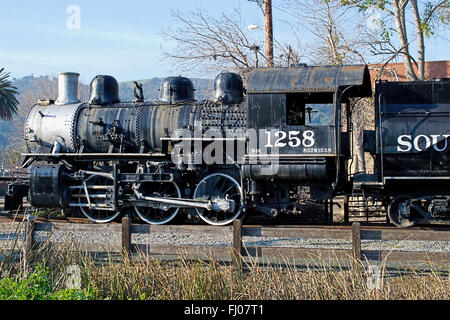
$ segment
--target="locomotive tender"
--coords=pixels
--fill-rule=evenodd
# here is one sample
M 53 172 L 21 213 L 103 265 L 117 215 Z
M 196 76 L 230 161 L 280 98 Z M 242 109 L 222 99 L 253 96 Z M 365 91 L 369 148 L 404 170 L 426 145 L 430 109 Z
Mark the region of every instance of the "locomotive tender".
M 121 214 L 133 212 L 149 224 L 166 224 L 182 212 L 187 216 L 198 216 L 208 224 L 217 225 L 228 224 L 245 212 L 257 212 L 273 217 L 300 210 L 303 200 L 321 201 L 340 195 L 359 194 L 389 203 L 388 215 L 397 226 L 410 226 L 419 221 L 449 218 L 450 151 L 448 147 L 450 120 L 450 82 L 440 81 L 413 83 L 377 83 L 374 95 L 376 132 L 366 135 L 370 153 L 374 156 L 376 165 L 375 174 L 349 174 L 348 163 L 351 158 L 351 138 L 350 116 L 358 98 L 373 96 L 368 66 L 315 66 L 298 65 L 288 68 L 264 68 L 252 70 L 246 77 L 246 89 L 240 76 L 229 72 L 220 72 L 215 81 L 215 100 L 196 101 L 193 84 L 188 78 L 170 77 L 162 81 L 159 101 L 144 101 L 141 87 L 136 83 L 135 93 L 136 99 L 130 102 L 120 102 L 118 82 L 112 76 L 97 76 L 91 81 L 89 102 L 81 102 L 78 98 L 78 73 L 59 73 L 59 95 L 57 100 L 41 100 L 29 110 L 25 126 L 26 152 L 23 167 L 30 168 L 29 201 L 35 207 L 78 208 L 87 218 L 100 223 L 110 222 Z
M 418 223 L 426 223 L 438 220 L 448 220 L 450 216 L 450 149 L 449 145 L 450 129 L 450 79 L 440 79 L 436 81 L 410 82 L 381 82 L 376 84 L 374 97 L 375 101 L 376 147 L 370 152 L 375 155 L 376 174 L 372 175 L 363 174 L 355 175 L 353 182 L 355 188 L 361 190 L 365 195 L 384 200 L 387 207 L 387 212 L 391 222 L 400 227 L 408 227 Z

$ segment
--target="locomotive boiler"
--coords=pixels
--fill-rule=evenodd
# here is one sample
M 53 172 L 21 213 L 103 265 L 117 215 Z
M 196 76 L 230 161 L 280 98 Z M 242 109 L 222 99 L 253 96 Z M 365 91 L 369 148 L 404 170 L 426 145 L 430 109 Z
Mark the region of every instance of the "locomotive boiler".
M 88 102 L 81 103 L 77 97 L 78 73 L 60 73 L 59 78 L 59 96 L 57 100 L 42 100 L 31 108 L 26 120 L 25 137 L 28 151 L 25 155 L 24 167 L 30 166 L 29 201 L 35 207 L 50 207 L 77 208 L 88 218 L 97 222 L 108 222 L 131 208 L 144 221 L 154 224 L 166 223 L 172 220 L 180 209 L 197 209 L 223 213 L 225 222 L 241 213 L 244 199 L 240 179 L 226 173 L 209 174 L 208 168 L 196 168 L 194 163 L 188 162 L 192 153 L 174 154 L 173 150 L 185 140 L 174 137 L 175 131 L 184 130 L 189 133 L 198 127 L 200 131 L 213 128 L 218 133 L 241 133 L 245 131 L 246 108 L 239 105 L 243 97 L 242 79 L 234 74 L 222 73 L 216 81 L 218 101 L 195 101 L 193 83 L 185 77 L 171 77 L 164 80 L 161 85 L 160 99 L 156 102 L 144 102 L 141 91 L 132 102 L 120 102 L 118 83 L 112 76 L 97 75 L 90 84 L 90 97 Z M 226 194 L 216 189 L 213 198 L 202 189 L 221 182 L 220 187 L 227 187 Z M 215 223 L 224 223 L 219 217 Z M 200 139 L 201 148 L 206 144 Z M 203 187 L 197 186 L 201 179 Z

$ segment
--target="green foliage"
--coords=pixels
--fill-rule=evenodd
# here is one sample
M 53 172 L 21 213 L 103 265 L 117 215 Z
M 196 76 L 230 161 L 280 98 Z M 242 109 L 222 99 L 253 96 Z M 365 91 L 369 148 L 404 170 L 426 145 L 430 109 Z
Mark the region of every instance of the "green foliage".
M 424 5 L 424 9 L 422 15 L 423 18 L 421 22 L 421 30 L 427 38 L 428 38 L 435 34 L 435 30 L 441 25 L 448 25 L 450 22 L 450 0 L 448 0 L 443 2 L 438 5 L 436 5 L 431 2 L 426 2 Z
M 365 11 L 369 8 L 372 7 L 376 7 L 382 10 L 386 9 L 387 4 L 388 5 L 392 3 L 391 2 L 387 0 L 341 0 L 342 5 L 349 5 L 356 6 L 361 11 Z
M 38 217 L 49 218 L 63 218 L 65 217 L 62 210 L 58 209 L 44 208 L 38 208 L 32 207 L 32 211 L 34 215 Z
M 435 33 L 433 32 L 431 27 L 429 23 L 422 22 L 421 25 L 421 29 L 425 36 L 428 38 Z
M 49 209 L 43 208 L 45 209 L 40 208 L 36 208 L 32 207 L 33 213 L 35 216 L 40 217 L 48 217 L 51 211 L 51 209 Z
M 0 68 L 0 119 L 5 120 L 11 120 L 13 115 L 17 113 L 17 109 L 18 101 L 15 96 L 18 92 L 16 87 L 12 86 L 11 82 L 8 79 L 10 74 L 4 72 L 4 68 Z
M 94 299 L 94 295 L 91 290 L 63 289 L 59 290 L 52 282 L 49 275 L 49 270 L 42 264 L 40 264 L 30 273 L 25 274 L 21 272 L 16 275 L 12 275 L 6 276 L 0 279 L 0 300 L 87 300 Z

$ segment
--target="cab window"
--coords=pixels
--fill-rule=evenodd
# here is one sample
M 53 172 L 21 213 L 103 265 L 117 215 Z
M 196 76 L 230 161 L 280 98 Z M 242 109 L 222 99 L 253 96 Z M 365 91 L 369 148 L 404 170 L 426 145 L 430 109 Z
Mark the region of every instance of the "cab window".
M 286 124 L 289 126 L 325 126 L 334 125 L 334 114 L 333 93 L 326 93 L 300 94 L 286 94 Z

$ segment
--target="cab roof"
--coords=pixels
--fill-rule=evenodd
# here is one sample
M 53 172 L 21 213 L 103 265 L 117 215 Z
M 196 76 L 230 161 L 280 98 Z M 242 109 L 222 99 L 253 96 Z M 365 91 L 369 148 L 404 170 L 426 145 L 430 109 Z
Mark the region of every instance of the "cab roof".
M 247 74 L 246 80 L 247 94 L 275 93 L 292 93 L 323 92 L 334 92 L 339 88 L 343 88 L 351 86 L 355 86 L 355 88 L 349 89 L 349 94 L 354 97 L 370 97 L 372 93 L 372 88 L 370 78 L 370 74 L 367 65 L 326 66 L 310 66 L 303 65 L 299 66 L 286 68 L 258 68 L 251 71 Z

